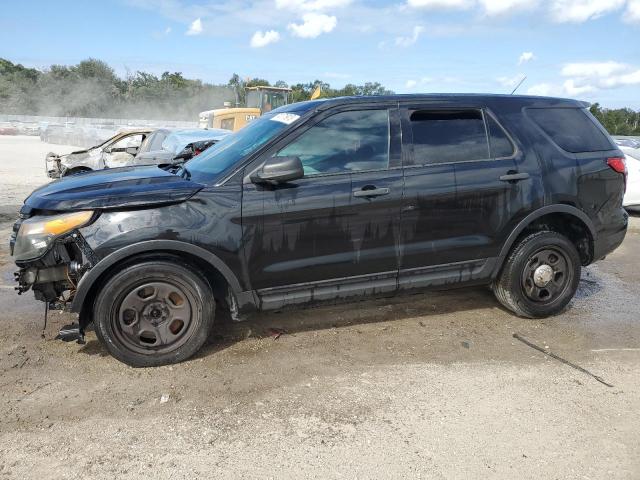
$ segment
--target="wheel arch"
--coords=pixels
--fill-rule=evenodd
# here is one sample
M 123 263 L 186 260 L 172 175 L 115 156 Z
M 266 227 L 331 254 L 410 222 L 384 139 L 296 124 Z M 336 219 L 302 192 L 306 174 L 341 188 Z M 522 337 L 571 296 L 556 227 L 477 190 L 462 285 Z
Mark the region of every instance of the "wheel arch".
M 570 228 L 575 227 L 584 232 L 585 244 L 581 246 L 576 244 L 581 256 L 584 266 L 592 261 L 594 253 L 594 242 L 596 238 L 596 231 L 592 221 L 583 211 L 571 205 L 563 204 L 555 204 L 546 206 L 536 210 L 525 217 L 510 234 L 502 247 L 493 272 L 492 278 L 496 278 L 500 272 L 509 253 L 522 235 L 541 228 L 545 226 L 552 230 L 566 235 Z M 567 235 L 575 244 L 580 240 L 574 235 Z
M 130 262 L 135 259 L 151 256 L 155 258 L 163 254 L 176 256 L 197 268 L 205 275 L 215 293 L 217 287 L 227 290 L 236 297 L 236 301 L 241 305 L 252 302 L 252 296 L 243 291 L 238 279 L 229 267 L 216 255 L 198 246 L 173 240 L 151 240 L 137 243 L 127 246 L 108 255 L 100 261 L 84 275 L 78 284 L 71 306 L 71 311 L 80 314 L 80 326 L 86 326 L 90 321 L 90 309 L 100 286 L 107 277 L 119 266 Z M 216 280 L 224 280 L 226 285 L 222 287 Z

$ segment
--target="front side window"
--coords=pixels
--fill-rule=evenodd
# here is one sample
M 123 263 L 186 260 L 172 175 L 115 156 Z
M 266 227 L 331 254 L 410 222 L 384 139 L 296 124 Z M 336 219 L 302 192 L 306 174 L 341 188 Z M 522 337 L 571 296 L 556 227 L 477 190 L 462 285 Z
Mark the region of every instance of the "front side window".
M 117 149 L 124 149 L 128 147 L 139 147 L 143 140 L 144 136 L 141 134 L 136 134 L 134 135 L 130 135 L 122 138 L 113 144 L 111 147 L 112 150 Z
M 413 135 L 414 163 L 418 165 L 446 163 L 487 159 L 490 158 L 489 148 L 483 116 L 480 110 L 444 110 L 440 111 L 414 110 L 410 112 L 410 123 Z
M 306 131 L 277 153 L 277 156 L 296 156 L 301 159 L 306 176 L 354 171 L 386 169 L 389 163 L 389 119 L 387 110 L 362 110 L 338 113 L 323 120 Z

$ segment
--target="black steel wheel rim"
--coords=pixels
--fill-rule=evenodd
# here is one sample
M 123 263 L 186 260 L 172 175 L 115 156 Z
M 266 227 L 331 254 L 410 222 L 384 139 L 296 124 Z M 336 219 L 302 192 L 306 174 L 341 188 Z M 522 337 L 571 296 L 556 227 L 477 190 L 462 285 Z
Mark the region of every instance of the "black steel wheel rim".
M 153 279 L 137 284 L 124 290 L 115 303 L 115 308 L 112 315 L 112 323 L 115 336 L 125 348 L 137 353 L 150 355 L 174 351 L 187 341 L 195 324 L 196 304 L 194 296 L 185 285 L 167 280 L 161 279 Z
M 525 296 L 531 301 L 542 304 L 548 304 L 553 302 L 562 296 L 566 291 L 572 281 L 573 273 L 573 265 L 571 259 L 561 249 L 553 247 L 544 247 L 529 256 L 522 273 L 521 285 Z

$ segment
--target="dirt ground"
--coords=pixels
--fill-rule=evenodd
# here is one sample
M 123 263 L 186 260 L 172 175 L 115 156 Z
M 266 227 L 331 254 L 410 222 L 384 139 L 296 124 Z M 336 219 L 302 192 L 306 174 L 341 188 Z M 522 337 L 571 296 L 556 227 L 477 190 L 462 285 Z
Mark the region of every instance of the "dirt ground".
M 282 313 L 264 314 L 245 324 L 218 323 L 215 334 L 197 358 L 176 366 L 134 370 L 108 357 L 91 332 L 85 346 L 53 340 L 59 328 L 74 319 L 70 314 L 53 314 L 42 339 L 43 305 L 34 301 L 31 292 L 19 297 L 13 291 L 12 264 L 5 241 L 0 246 L 0 478 L 172 478 L 373 478 L 640 479 L 640 268 L 640 219 L 635 218 L 623 246 L 607 259 L 585 269 L 577 297 L 562 315 L 542 321 L 520 320 L 499 307 L 488 289 L 478 288 Z M 19 202 L 31 189 L 44 181 L 43 157 L 50 148 L 35 138 L 0 137 L 1 237 L 7 239 Z M 512 337 L 514 333 L 598 375 L 612 387 L 533 349 Z M 287 330 L 278 340 L 268 334 L 270 327 Z

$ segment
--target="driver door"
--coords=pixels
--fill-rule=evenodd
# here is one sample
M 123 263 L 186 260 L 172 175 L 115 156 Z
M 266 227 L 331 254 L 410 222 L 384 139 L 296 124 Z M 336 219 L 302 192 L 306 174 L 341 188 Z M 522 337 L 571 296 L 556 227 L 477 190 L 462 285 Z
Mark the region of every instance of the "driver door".
M 402 174 L 398 155 L 391 154 L 390 144 L 400 141 L 391 134 L 392 128 L 388 109 L 378 109 L 346 111 L 328 115 L 300 133 L 295 132 L 244 171 L 242 216 L 247 270 L 252 289 L 258 290 L 264 308 L 277 308 L 286 303 L 302 303 L 308 301 L 361 294 L 369 291 L 388 292 L 396 290 L 398 265 L 397 248 L 402 190 Z M 303 178 L 276 185 L 254 184 L 248 177 L 271 156 L 298 156 L 306 172 Z

